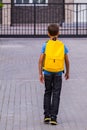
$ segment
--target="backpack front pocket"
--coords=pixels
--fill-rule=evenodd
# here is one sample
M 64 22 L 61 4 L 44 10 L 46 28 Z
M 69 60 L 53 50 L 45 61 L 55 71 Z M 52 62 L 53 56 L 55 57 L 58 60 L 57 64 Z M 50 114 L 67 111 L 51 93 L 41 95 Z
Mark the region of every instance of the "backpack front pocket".
M 50 58 L 46 58 L 44 66 L 46 70 L 53 72 L 57 72 L 63 70 L 64 68 L 64 63 L 62 59 L 55 59 L 57 58 L 54 59 Z

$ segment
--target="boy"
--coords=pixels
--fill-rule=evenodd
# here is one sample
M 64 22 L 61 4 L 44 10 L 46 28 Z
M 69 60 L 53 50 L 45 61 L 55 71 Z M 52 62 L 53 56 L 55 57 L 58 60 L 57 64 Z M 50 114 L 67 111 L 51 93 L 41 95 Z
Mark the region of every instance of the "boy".
M 39 60 L 38 66 L 39 68 L 39 78 L 41 83 L 45 83 L 44 103 L 44 123 L 49 123 L 49 121 L 52 125 L 56 125 L 57 123 L 57 117 L 59 108 L 60 96 L 62 84 L 62 74 L 64 71 L 64 63 L 65 61 L 65 66 L 66 70 L 65 77 L 66 80 L 69 79 L 69 61 L 67 53 L 68 53 L 68 49 L 66 47 L 61 41 L 57 39 L 59 34 L 59 28 L 56 24 L 52 24 L 48 26 L 48 35 L 50 38 L 47 42 L 43 44 L 40 57 Z

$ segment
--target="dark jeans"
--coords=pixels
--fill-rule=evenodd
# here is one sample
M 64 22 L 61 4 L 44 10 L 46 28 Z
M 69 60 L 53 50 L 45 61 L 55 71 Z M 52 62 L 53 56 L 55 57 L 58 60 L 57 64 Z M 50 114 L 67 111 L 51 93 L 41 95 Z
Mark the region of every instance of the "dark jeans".
M 50 75 L 44 75 L 45 81 L 45 86 L 44 101 L 44 115 L 49 115 L 57 117 L 58 112 L 59 108 L 60 96 L 62 84 L 62 76 L 58 76 L 58 74 L 52 74 Z

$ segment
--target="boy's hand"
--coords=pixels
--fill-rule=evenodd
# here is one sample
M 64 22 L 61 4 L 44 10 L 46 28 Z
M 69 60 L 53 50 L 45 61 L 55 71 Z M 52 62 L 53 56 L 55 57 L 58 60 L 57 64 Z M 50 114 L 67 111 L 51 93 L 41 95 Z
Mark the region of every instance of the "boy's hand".
M 44 83 L 44 75 L 42 74 L 40 75 L 39 76 L 40 82 L 43 83 Z
M 65 73 L 65 79 L 68 80 L 69 78 L 69 73 Z

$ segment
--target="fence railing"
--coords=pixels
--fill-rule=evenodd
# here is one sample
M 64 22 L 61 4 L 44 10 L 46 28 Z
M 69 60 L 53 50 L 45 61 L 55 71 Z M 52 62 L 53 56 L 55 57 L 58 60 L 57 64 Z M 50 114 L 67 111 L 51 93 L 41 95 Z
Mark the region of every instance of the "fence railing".
M 87 4 L 85 3 L 80 3 L 82 4 L 77 3 L 71 4 L 70 3 L 60 4 L 62 3 L 58 4 L 51 3 L 45 4 L 12 4 L 8 3 L 7 5 L 5 2 L 3 8 L 0 8 L 0 37 L 46 37 L 47 35 L 47 28 L 49 24 L 54 23 L 58 24 L 60 27 L 60 36 L 65 37 L 87 37 Z

